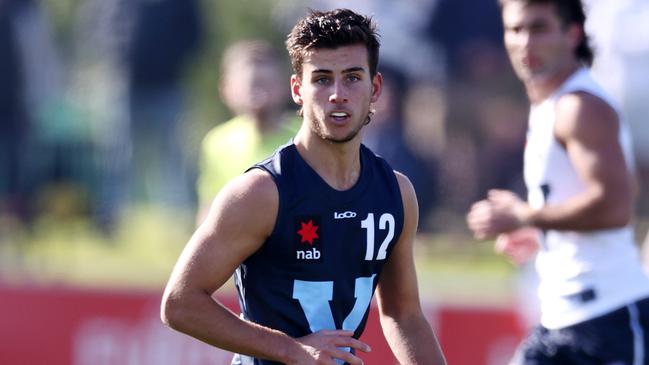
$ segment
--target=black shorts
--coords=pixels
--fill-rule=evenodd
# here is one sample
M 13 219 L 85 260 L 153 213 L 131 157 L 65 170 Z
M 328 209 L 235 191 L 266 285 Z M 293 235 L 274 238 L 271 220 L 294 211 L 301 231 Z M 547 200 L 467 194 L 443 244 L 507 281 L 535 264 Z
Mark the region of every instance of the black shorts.
M 571 326 L 555 330 L 550 330 L 540 326 L 536 327 L 519 346 L 510 365 L 649 365 L 649 297 L 596 318 Z

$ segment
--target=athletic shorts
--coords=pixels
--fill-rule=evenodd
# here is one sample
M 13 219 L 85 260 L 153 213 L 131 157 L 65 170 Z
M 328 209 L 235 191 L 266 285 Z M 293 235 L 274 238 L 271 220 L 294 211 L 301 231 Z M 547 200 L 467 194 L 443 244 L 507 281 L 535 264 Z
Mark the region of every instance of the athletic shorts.
M 649 365 L 649 297 L 596 318 L 571 326 L 554 330 L 547 329 L 538 325 L 519 346 L 510 365 Z

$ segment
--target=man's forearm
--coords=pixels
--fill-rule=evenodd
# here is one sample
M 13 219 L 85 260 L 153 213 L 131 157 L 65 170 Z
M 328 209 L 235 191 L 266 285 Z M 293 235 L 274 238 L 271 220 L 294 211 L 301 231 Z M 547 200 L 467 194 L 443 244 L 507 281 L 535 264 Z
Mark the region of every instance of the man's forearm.
M 403 364 L 430 365 L 446 365 L 442 351 L 432 329 L 423 315 L 404 320 L 398 320 L 386 316 L 382 316 L 381 323 L 385 337 L 398 361 Z
M 162 318 L 165 323 L 172 328 L 213 346 L 232 352 L 286 363 L 302 349 L 296 341 L 282 332 L 258 325 L 240 318 L 221 304 L 214 301 L 208 294 L 200 295 L 196 294 L 190 299 L 185 298 L 181 301 L 164 299 Z
M 596 198 L 586 195 L 582 195 L 569 200 L 563 203 L 554 205 L 548 205 L 538 209 L 530 209 L 526 217 L 521 218 L 529 225 L 541 229 L 585 231 L 623 227 L 629 223 L 631 218 L 631 209 L 618 203 L 608 203 L 600 201 Z

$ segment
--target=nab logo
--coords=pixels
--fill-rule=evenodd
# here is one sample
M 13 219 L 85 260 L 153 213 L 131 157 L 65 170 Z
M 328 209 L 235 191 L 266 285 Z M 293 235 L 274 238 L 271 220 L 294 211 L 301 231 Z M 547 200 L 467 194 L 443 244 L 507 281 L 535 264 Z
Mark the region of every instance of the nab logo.
M 296 259 L 299 260 L 319 260 L 321 257 L 321 252 L 314 247 L 310 250 L 306 249 L 308 250 L 302 251 L 298 250 L 296 253 Z
M 354 212 L 350 211 L 344 211 L 346 212 L 338 213 L 339 212 L 334 212 L 334 219 L 339 219 L 354 218 L 358 215 Z
M 296 232 L 296 261 L 307 261 L 311 262 L 316 261 L 321 261 L 323 254 L 322 241 L 320 227 L 320 217 L 316 216 L 309 216 L 305 217 L 298 217 L 295 222 Z

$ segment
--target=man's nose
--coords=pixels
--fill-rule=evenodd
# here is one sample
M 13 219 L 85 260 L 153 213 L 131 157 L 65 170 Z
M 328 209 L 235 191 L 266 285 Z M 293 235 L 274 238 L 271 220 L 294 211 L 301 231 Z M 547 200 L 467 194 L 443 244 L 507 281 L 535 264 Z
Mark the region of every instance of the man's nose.
M 531 44 L 532 40 L 532 36 L 531 32 L 526 30 L 527 31 L 521 31 L 518 35 L 518 43 L 520 47 L 524 48 L 528 48 Z
M 332 91 L 329 100 L 332 104 L 338 104 L 347 103 L 348 101 L 347 93 L 346 89 L 342 83 L 340 82 L 336 82 L 332 87 Z

